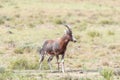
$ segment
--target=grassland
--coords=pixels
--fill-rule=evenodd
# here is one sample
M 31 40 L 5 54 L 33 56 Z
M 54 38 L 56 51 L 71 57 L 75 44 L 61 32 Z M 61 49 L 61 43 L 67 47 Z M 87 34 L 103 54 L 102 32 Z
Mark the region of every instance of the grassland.
M 71 25 L 72 30 L 74 35 L 77 39 L 77 43 L 69 43 L 65 58 L 65 64 L 66 70 L 82 69 L 83 70 L 94 70 L 105 69 L 106 67 L 111 69 L 114 71 L 115 69 L 120 68 L 120 12 L 120 0 L 64 0 L 10 0 L 0 0 L 0 80 L 36 80 L 37 78 L 28 74 L 26 76 L 21 74 L 13 73 L 13 70 L 38 70 L 39 64 L 39 56 L 37 50 L 42 44 L 46 39 L 52 39 L 57 38 L 63 35 L 64 34 L 64 30 L 65 28 L 61 23 L 65 22 Z M 78 77 L 74 76 L 76 74 L 72 74 L 72 75 L 68 73 L 63 77 L 64 74 L 58 73 L 55 75 L 47 73 L 40 73 L 36 76 L 41 77 L 40 79 L 44 79 L 46 80 L 50 79 L 47 77 L 52 76 L 52 80 L 58 78 L 56 79 L 73 80 L 104 80 L 105 78 L 104 76 L 106 72 L 103 71 L 98 77 L 89 75 L 89 76 L 84 75 L 83 77 L 79 77 L 82 75 L 79 73 L 77 73 Z M 45 59 L 43 66 L 44 65 L 43 69 L 48 70 L 48 66 Z M 56 64 L 56 59 L 53 59 L 52 63 L 55 70 L 57 68 L 55 62 Z M 114 80 L 120 80 L 119 76 L 116 77 L 113 73 L 114 77 Z M 63 76 L 57 76 L 57 74 L 61 75 Z M 101 77 L 102 75 L 103 74 L 103 77 Z

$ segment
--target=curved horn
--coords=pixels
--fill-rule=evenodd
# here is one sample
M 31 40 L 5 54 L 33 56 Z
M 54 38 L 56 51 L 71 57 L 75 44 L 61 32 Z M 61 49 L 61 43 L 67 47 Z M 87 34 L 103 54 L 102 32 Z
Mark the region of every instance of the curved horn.
M 66 26 L 68 30 L 71 31 L 70 26 L 66 24 L 64 24 L 65 28 Z

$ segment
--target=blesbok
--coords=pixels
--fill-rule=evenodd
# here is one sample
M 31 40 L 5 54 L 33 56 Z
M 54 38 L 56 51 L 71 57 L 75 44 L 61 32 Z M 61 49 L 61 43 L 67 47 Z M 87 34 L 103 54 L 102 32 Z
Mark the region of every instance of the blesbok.
M 61 58 L 62 71 L 64 74 L 64 57 L 67 46 L 70 41 L 75 42 L 76 42 L 76 40 L 73 36 L 72 31 L 69 26 L 65 24 L 65 26 L 67 29 L 65 34 L 60 38 L 53 40 L 47 40 L 43 43 L 42 47 L 39 52 L 41 56 L 40 61 L 40 68 L 41 70 L 41 66 L 44 59 L 45 54 L 49 54 L 50 56 L 48 59 L 48 64 L 50 68 L 50 69 L 52 72 L 51 65 L 50 63 L 54 56 L 56 56 L 57 61 L 58 65 L 58 71 L 59 69 L 59 55 L 63 56 Z

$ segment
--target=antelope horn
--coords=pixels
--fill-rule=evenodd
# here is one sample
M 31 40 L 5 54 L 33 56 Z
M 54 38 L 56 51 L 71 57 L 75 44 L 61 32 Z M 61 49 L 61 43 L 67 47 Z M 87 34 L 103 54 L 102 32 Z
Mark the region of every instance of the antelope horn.
M 70 31 L 71 31 L 70 26 L 66 24 L 64 24 L 65 27 Z

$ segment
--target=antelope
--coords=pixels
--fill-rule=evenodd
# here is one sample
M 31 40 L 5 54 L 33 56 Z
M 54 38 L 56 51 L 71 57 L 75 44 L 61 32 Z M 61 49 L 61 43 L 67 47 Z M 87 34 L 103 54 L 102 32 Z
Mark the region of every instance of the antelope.
M 63 73 L 65 72 L 64 67 L 64 59 L 65 53 L 67 46 L 70 41 L 75 42 L 76 42 L 76 40 L 73 36 L 72 31 L 69 26 L 70 25 L 65 25 L 67 24 L 63 25 L 68 29 L 66 30 L 64 35 L 60 38 L 52 40 L 46 40 L 43 44 L 40 50 L 39 49 L 40 57 L 41 57 L 39 61 L 40 63 L 39 69 L 41 69 L 42 61 L 43 63 L 44 57 L 47 53 L 48 54 L 50 55 L 47 61 L 50 69 L 52 71 L 51 65 L 50 61 L 51 62 L 54 56 L 56 57 L 58 66 L 58 72 L 59 70 L 60 63 L 59 60 L 59 55 L 61 55 L 61 69 Z

